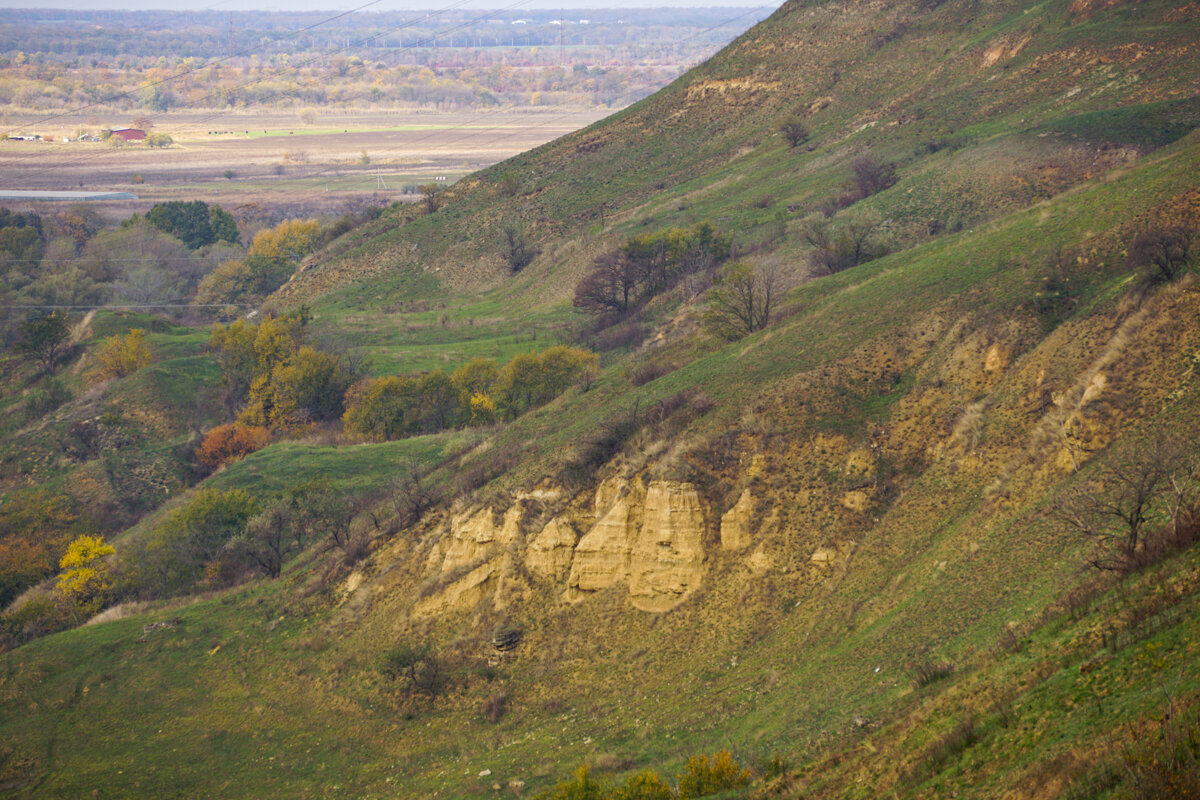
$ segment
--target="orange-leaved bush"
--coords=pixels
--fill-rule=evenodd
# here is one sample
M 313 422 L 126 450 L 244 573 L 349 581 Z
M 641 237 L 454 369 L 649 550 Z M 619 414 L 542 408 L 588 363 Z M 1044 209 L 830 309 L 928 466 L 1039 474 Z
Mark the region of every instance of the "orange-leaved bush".
M 196 453 L 197 460 L 204 466 L 211 470 L 240 459 L 268 444 L 271 436 L 265 427 L 245 425 L 241 423 L 235 422 L 213 428 L 208 432 Z

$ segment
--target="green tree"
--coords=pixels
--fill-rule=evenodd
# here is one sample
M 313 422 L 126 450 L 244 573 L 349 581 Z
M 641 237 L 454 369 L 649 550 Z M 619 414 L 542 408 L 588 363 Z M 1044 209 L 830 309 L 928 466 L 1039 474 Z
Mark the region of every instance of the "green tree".
M 236 222 L 229 213 L 217 206 L 210 206 L 204 201 L 170 201 L 154 205 L 146 214 L 146 220 L 159 229 L 181 240 L 190 249 L 194 250 L 222 240 L 236 243 L 239 238 Z
M 156 594 L 166 596 L 186 593 L 193 590 L 204 576 L 206 567 L 220 562 L 231 542 L 240 539 L 249 520 L 261 511 L 259 503 L 244 490 L 203 489 L 197 493 L 188 505 L 172 514 L 148 537 L 148 541 L 133 554 L 135 570 L 141 573 L 141 581 Z
M 292 530 L 294 526 L 294 516 L 292 508 L 283 503 L 276 502 L 268 506 L 265 510 L 248 521 L 244 532 L 239 540 L 245 554 L 272 579 L 278 577 L 287 558 L 298 541 Z
M 53 373 L 58 360 L 66 348 L 70 337 L 70 330 L 68 317 L 66 313 L 54 312 L 46 315 L 28 319 L 20 327 L 20 336 L 19 347 L 30 354 L 39 361 L 48 372 Z

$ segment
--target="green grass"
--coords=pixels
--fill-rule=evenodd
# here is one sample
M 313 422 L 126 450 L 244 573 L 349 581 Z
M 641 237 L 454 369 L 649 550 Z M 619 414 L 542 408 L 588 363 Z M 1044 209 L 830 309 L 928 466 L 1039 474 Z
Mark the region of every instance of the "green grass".
M 1084 373 L 1128 312 L 1122 251 L 1134 226 L 1194 191 L 1200 164 L 1194 102 L 1168 99 L 1197 67 L 1146 54 L 1142 84 L 1045 55 L 1187 39 L 1195 23 L 1160 31 L 1164 2 L 1076 21 L 1061 1 L 974 10 L 949 2 L 911 19 L 905 33 L 876 46 L 860 17 L 787 6 L 715 61 L 611 121 L 518 157 L 458 191 L 445 210 L 399 225 L 400 209 L 345 237 L 307 279 L 347 268 L 315 292 L 313 331 L 348 343 L 377 375 L 453 368 L 476 356 L 506 359 L 560 341 L 577 318 L 565 300 L 581 260 L 633 233 L 709 220 L 748 243 L 844 190 L 853 158 L 868 148 L 900 165 L 901 183 L 861 204 L 894 221 L 895 254 L 800 286 L 783 302 L 792 314 L 743 341 L 723 345 L 690 330 L 677 297 L 646 312 L 679 327 L 635 358 L 671 360 L 676 369 L 638 388 L 629 383 L 624 356 L 611 356 L 601 377 L 504 427 L 356 446 L 280 441 L 214 474 L 206 484 L 269 496 L 320 477 L 347 494 L 379 492 L 416 464 L 442 489 L 459 474 L 446 460 L 488 437 L 464 463 L 469 469 L 516 448 L 520 463 L 474 496 L 458 496 L 421 525 L 375 540 L 373 559 L 351 567 L 317 547 L 292 561 L 282 577 L 139 616 L 45 638 L 0 659 L 0 783 L 28 796 L 129 795 L 495 797 L 490 784 L 520 778 L 532 794 L 606 753 L 673 774 L 689 756 L 730 746 L 743 761 L 783 752 L 806 771 L 805 796 L 999 796 L 1016 784 L 1047 786 L 1037 771 L 1066 776 L 1075 754 L 1097 755 L 1129 724 L 1161 715 L 1164 681 L 1181 695 L 1200 691 L 1200 678 L 1184 670 L 1196 658 L 1196 593 L 1181 595 L 1175 616 L 1106 655 L 1099 633 L 1172 587 L 1192 587 L 1200 555 L 1194 550 L 1125 581 L 1076 622 L 1040 613 L 1078 581 L 1085 544 L 1065 537 L 1048 515 L 1064 489 L 1089 478 L 1023 461 L 1035 424 L 1027 397 L 1040 373 L 1056 392 Z M 659 442 L 640 432 L 611 474 L 696 480 L 712 513 L 703 588 L 672 613 L 634 612 L 622 585 L 572 606 L 524 568 L 521 549 L 551 515 L 571 512 L 586 531 L 593 497 L 520 500 L 531 511 L 514 546 L 501 550 L 503 599 L 434 619 L 415 618 L 412 599 L 449 581 L 435 569 L 453 515 L 487 503 L 503 513 L 519 491 L 555 487 L 555 470 L 608 420 L 681 392 L 704 393 L 713 410 Z M 1169 347 L 1134 349 L 1106 368 L 1117 445 L 1154 427 L 1194 438 L 1198 395 L 1182 367 L 1199 334 L 1182 314 Z M 520 627 L 526 640 L 490 684 L 474 678 L 429 707 L 404 706 L 375 670 L 380 654 L 403 639 L 424 636 L 473 667 L 493 656 L 488 637 L 498 624 Z M 217 377 L 201 332 L 163 328 L 150 336 L 160 363 L 113 387 L 109 403 L 160 411 L 179 428 L 153 444 L 161 450 L 185 435 L 189 407 Z M 1047 163 L 1097 141 L 1160 150 L 1108 175 L 1043 192 L 1004 172 L 1014 151 L 1033 151 Z M 757 541 L 772 567 L 763 573 L 715 544 L 720 505 L 746 487 L 765 502 Z M 1059 246 L 1087 256 L 1074 270 L 1079 302 L 1053 326 L 1038 321 L 1027 303 Z M 879 453 L 880 492 L 862 516 L 847 511 L 842 455 L 816 455 L 816 437 Z M 473 269 L 495 255 L 499 224 L 518 218 L 550 255 L 516 278 Z M 990 387 L 972 388 L 972 337 L 1013 345 L 1014 365 Z M 773 132 L 778 118 L 827 94 L 831 104 L 809 114 L 814 150 L 788 150 Z M 970 453 L 942 447 L 963 406 L 987 399 L 983 441 Z M 700 80 L 775 75 L 780 85 L 743 101 L 734 89 L 693 101 L 685 93 Z M 1028 49 L 993 67 L 980 66 L 986 47 L 1037 31 Z M 955 664 L 948 678 L 914 691 L 911 668 L 925 658 Z M 828 569 L 808 560 L 815 548 L 854 542 L 850 561 Z M 481 702 L 496 691 L 508 694 L 512 711 L 496 725 L 482 721 Z M 500 198 L 487 182 L 508 169 L 526 180 L 518 198 Z M 793 225 L 777 250 L 753 258 L 803 259 Z M 958 212 L 964 229 L 930 238 L 921 227 Z M 974 741 L 945 739 L 970 709 L 979 721 Z M 891 345 L 913 362 L 883 369 L 869 354 Z M 101 315 L 94 324 L 112 336 L 142 319 Z M 1021 646 L 1001 653 L 1000 632 L 1015 622 Z M 912 328 L 919 321 L 940 331 L 924 350 Z M 181 625 L 143 634 L 144 621 L 177 617 Z M 870 18 L 871 34 L 893 30 L 887 15 Z
M 425 469 L 472 445 L 479 437 L 474 431 L 464 431 L 409 438 L 393 442 L 335 446 L 325 446 L 286 441 L 274 444 L 224 468 L 208 481 L 207 485 L 222 489 L 241 488 L 260 496 L 280 495 L 291 486 L 317 479 L 328 479 L 335 489 L 351 494 L 384 488 L 391 479 L 403 477 L 410 468 Z

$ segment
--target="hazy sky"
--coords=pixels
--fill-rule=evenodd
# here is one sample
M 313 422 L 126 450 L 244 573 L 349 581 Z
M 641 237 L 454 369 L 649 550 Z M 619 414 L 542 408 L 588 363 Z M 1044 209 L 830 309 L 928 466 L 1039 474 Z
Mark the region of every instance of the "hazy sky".
M 466 6 L 454 6 L 467 8 L 564 9 L 694 7 L 720 6 L 731 7 L 777 7 L 783 1 L 766 2 L 760 0 L 568 0 L 471 0 Z M 188 5 L 188 10 L 212 10 L 321 11 L 340 12 L 362 5 L 367 0 L 213 0 L 209 2 L 202 1 Z M 157 9 L 180 10 L 180 0 L 36 0 L 0 0 L 0 8 L 62 8 L 91 10 L 112 9 Z M 370 11 L 431 10 L 450 6 L 453 0 L 383 0 L 371 7 Z

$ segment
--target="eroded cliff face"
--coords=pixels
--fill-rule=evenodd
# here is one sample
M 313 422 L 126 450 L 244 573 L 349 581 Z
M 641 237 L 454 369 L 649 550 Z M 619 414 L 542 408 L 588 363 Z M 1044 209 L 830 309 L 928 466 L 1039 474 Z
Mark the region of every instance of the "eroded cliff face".
M 633 607 L 650 612 L 667 612 L 686 600 L 703 582 L 710 549 L 713 513 L 695 486 L 685 482 L 656 480 L 645 483 L 638 476 L 630 480 L 618 478 L 602 482 L 591 497 L 581 498 L 543 524 L 537 524 L 545 509 L 536 498 L 522 497 L 500 515 L 492 508 L 475 509 L 451 518 L 426 559 L 427 589 L 412 607 L 415 618 L 473 609 L 482 603 L 490 603 L 495 610 L 503 610 L 529 593 L 530 581 L 561 587 L 563 600 L 575 603 L 598 591 L 623 585 Z
M 1196 359 L 1175 354 L 1175 338 L 1200 338 L 1194 323 L 1183 332 L 1178 319 L 1191 319 L 1200 300 L 1187 281 L 1161 292 L 1121 319 L 1099 317 L 1068 323 L 1038 343 L 1029 329 L 1012 323 L 994 324 L 985 331 L 932 315 L 900 343 L 863 347 L 830 373 L 854 378 L 863 361 L 886 376 L 910 372 L 914 385 L 879 419 L 856 434 L 829 431 L 780 436 L 777 431 L 802 429 L 793 404 L 760 404 L 738 437 L 721 441 L 710 470 L 721 470 L 723 506 L 690 482 L 659 478 L 670 447 L 649 448 L 643 457 L 622 456 L 604 468 L 607 477 L 593 488 L 572 496 L 555 487 L 516 494 L 502 507 L 474 507 L 432 524 L 422 545 L 413 550 L 421 588 L 410 612 L 415 619 L 478 611 L 509 613 L 536 595 L 538 603 L 575 605 L 603 597 L 651 614 L 669 612 L 688 602 L 707 582 L 723 599 L 761 584 L 800 598 L 826 590 L 854 569 L 871 541 L 877 550 L 891 537 L 921 537 L 945 523 L 943 489 L 977 493 L 985 500 L 960 547 L 972 558 L 986 546 L 995 510 L 1019 505 L 1073 472 L 1117 435 L 1125 419 L 1145 416 L 1194 372 Z M 781 394 L 819 399 L 819 388 L 790 378 Z M 918 483 L 928 479 L 940 489 L 932 493 Z M 1177 375 L 1178 381 L 1153 380 L 1157 374 Z

